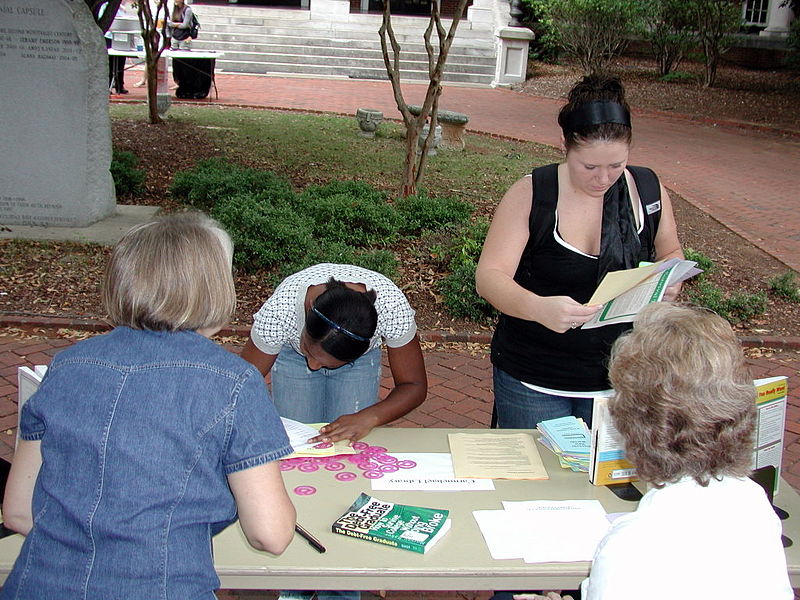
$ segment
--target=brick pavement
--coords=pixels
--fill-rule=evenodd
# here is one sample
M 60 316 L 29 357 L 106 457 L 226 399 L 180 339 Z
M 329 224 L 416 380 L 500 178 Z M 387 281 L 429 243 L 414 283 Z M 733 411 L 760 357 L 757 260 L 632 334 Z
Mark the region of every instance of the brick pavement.
M 440 334 L 423 334 L 423 345 L 429 381 L 429 392 L 425 404 L 391 425 L 401 427 L 452 427 L 481 428 L 488 427 L 491 413 L 491 367 L 486 343 L 426 341 L 441 338 Z M 0 326 L 0 457 L 10 459 L 13 454 L 17 420 L 16 391 L 18 366 L 48 364 L 57 351 L 94 332 L 77 329 L 18 328 Z M 784 477 L 795 489 L 800 490 L 800 381 L 800 349 L 786 349 L 750 348 L 748 361 L 753 377 L 790 376 L 790 400 L 788 409 L 783 457 Z M 439 592 L 391 591 L 383 595 L 384 600 L 488 600 L 490 593 L 483 591 Z M 225 590 L 218 594 L 219 600 L 275 600 L 276 592 Z M 225 336 L 227 348 L 235 352 L 240 351 L 246 331 L 238 330 L 231 336 Z M 380 397 L 385 397 L 391 387 L 391 377 L 384 357 Z M 364 600 L 380 600 L 380 596 L 370 593 L 363 593 Z
M 429 384 L 428 397 L 423 405 L 396 422 L 391 426 L 414 427 L 438 427 L 481 428 L 489 426 L 492 399 L 491 370 L 486 344 L 454 342 L 442 343 L 423 341 Z M 83 337 L 92 333 L 72 329 L 59 331 L 42 328 L 25 330 L 7 327 L 0 330 L 0 457 L 8 459 L 13 455 L 17 418 L 16 401 L 17 367 L 23 365 L 48 364 L 55 353 L 76 340 L 61 336 L 68 335 Z M 796 489 L 800 490 L 800 349 L 788 349 L 750 348 L 748 363 L 754 377 L 789 376 L 790 401 L 788 406 L 783 460 L 784 477 Z M 224 346 L 235 352 L 240 350 L 244 332 L 240 330 L 224 339 L 233 340 Z M 390 374 L 385 362 L 380 395 L 385 396 L 391 386 Z M 428 340 L 436 336 L 422 333 Z
M 780 132 L 748 124 L 689 118 L 648 111 L 634 111 L 634 141 L 631 162 L 653 167 L 668 187 L 743 237 L 795 270 L 800 270 L 800 195 L 796 194 L 794 174 L 800 161 L 800 132 Z M 354 115 L 358 107 L 369 107 L 383 111 L 387 118 L 399 118 L 390 82 L 343 79 L 313 79 L 219 73 L 216 77 L 219 97 L 193 103 L 235 105 Z M 452 85 L 445 86 L 439 106 L 469 114 L 468 130 L 559 146 L 560 137 L 555 118 L 562 101 L 519 94 L 506 89 L 477 88 Z M 421 103 L 427 86 L 417 83 L 404 83 L 403 88 L 407 103 Z M 114 102 L 142 102 L 145 96 L 144 88 L 132 88 L 127 97 L 112 96 Z

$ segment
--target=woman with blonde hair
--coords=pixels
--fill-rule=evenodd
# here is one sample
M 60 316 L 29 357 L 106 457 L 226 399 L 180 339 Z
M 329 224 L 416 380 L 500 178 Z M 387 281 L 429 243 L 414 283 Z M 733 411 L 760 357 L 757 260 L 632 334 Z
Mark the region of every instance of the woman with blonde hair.
M 199 214 L 179 214 L 136 226 L 115 247 L 106 270 L 103 299 L 113 331 L 72 345 L 54 358 L 40 387 L 21 409 L 19 445 L 12 465 L 3 504 L 4 525 L 27 536 L 19 556 L 0 593 L 0 598 L 77 599 L 213 598 L 218 584 L 211 549 L 211 537 L 238 519 L 249 542 L 255 548 L 279 555 L 292 539 L 296 513 L 284 486 L 277 459 L 293 451 L 257 369 L 208 339 L 228 322 L 236 303 L 231 267 L 232 243 L 217 223 Z

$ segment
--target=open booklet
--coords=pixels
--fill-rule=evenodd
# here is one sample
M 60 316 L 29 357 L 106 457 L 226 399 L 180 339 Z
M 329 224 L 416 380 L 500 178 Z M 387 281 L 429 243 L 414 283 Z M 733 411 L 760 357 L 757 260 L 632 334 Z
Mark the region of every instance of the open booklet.
M 582 328 L 593 328 L 615 323 L 632 322 L 639 310 L 650 303 L 660 301 L 667 287 L 690 278 L 703 271 L 695 267 L 697 262 L 675 258 L 671 258 L 631 269 L 608 272 L 587 304 L 592 305 L 602 305 L 601 310 L 591 319 L 582 325 Z

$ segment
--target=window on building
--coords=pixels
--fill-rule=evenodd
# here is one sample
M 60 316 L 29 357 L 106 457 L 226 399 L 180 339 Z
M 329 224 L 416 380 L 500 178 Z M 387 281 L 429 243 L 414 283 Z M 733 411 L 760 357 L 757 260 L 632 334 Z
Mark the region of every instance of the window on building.
M 743 17 L 745 22 L 752 25 L 767 25 L 767 16 L 769 4 L 769 0 L 747 0 L 744 4 L 744 13 Z

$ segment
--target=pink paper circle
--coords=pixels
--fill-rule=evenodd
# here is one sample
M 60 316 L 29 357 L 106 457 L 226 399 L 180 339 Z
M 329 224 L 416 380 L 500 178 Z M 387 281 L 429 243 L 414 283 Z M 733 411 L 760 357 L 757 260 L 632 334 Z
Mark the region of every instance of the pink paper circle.
M 329 442 L 322 442 L 317 444 L 312 448 L 319 449 L 324 449 L 328 448 L 333 447 L 333 443 Z
M 357 478 L 357 474 L 347 471 L 343 471 L 336 474 L 335 478 L 340 481 L 351 481 Z
M 314 472 L 318 470 L 319 466 L 316 464 L 309 462 L 302 464 L 298 466 L 298 470 L 302 471 L 303 472 Z
M 326 464 L 325 465 L 325 469 L 329 471 L 340 471 L 345 468 L 345 464 L 337 461 L 333 461 Z
M 362 461 L 356 465 L 358 469 L 365 470 L 371 470 L 375 469 L 379 466 L 377 463 L 370 461 Z
M 282 471 L 287 471 L 292 470 L 296 467 L 296 463 L 286 460 L 282 460 L 279 465 L 279 469 Z
M 401 460 L 396 463 L 397 466 L 401 468 L 406 469 L 413 468 L 417 466 L 416 462 L 412 460 Z
M 382 464 L 390 464 L 397 463 L 398 459 L 396 457 L 386 454 L 377 454 L 372 459 Z
M 303 486 L 298 486 L 294 488 L 294 493 L 298 495 L 311 495 L 316 493 L 317 489 L 313 486 L 309 486 L 301 485 Z
M 357 441 L 352 443 L 352 448 L 355 450 L 364 450 L 370 447 L 369 446 L 366 442 Z
M 377 469 L 380 471 L 386 473 L 399 471 L 399 467 L 395 464 L 383 464 Z
M 376 446 L 369 446 L 367 450 L 368 450 L 373 453 L 384 453 L 388 450 L 384 447 Z
M 370 479 L 375 479 L 383 477 L 383 473 L 381 471 L 375 470 L 368 470 L 363 473 L 363 477 Z

